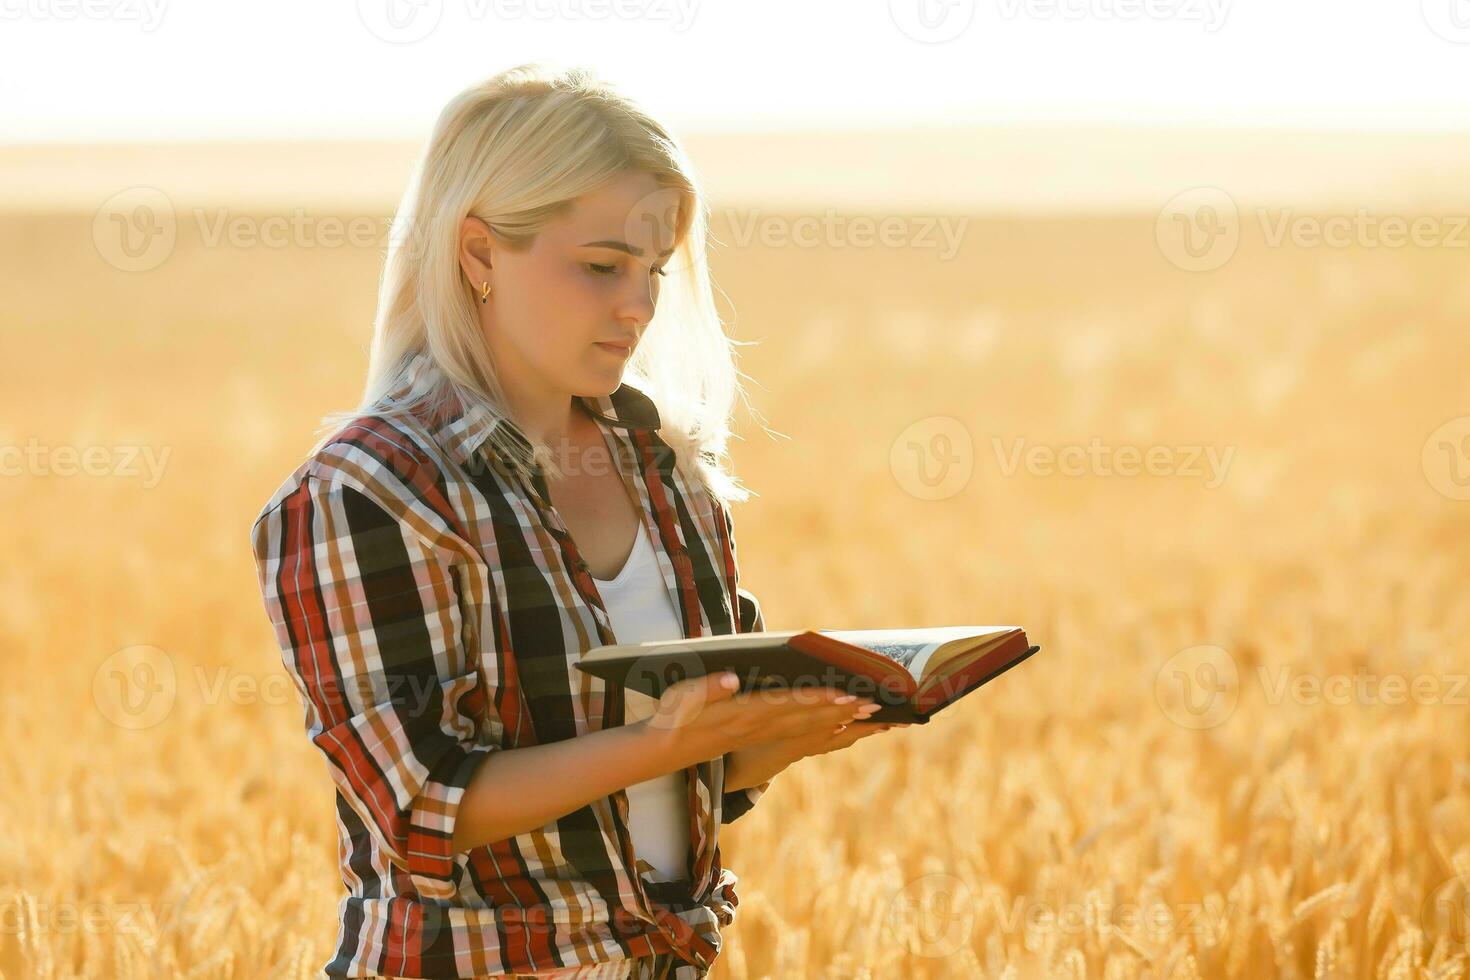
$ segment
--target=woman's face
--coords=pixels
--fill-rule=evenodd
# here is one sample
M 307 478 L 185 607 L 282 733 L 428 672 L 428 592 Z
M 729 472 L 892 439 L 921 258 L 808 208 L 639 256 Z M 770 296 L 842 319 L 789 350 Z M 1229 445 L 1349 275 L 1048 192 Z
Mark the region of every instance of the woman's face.
M 502 378 L 520 399 L 551 407 L 573 396 L 602 396 L 617 390 L 631 353 L 654 315 L 662 272 L 672 253 L 678 191 L 661 187 L 646 173 L 630 172 L 575 200 L 569 210 L 547 222 L 529 249 L 514 253 L 493 237 L 482 220 L 467 217 L 461 233 L 461 264 L 479 296 L 484 281 L 492 286 L 488 304 L 476 302 L 489 351 Z M 608 348 L 605 344 L 623 346 L 627 353 Z

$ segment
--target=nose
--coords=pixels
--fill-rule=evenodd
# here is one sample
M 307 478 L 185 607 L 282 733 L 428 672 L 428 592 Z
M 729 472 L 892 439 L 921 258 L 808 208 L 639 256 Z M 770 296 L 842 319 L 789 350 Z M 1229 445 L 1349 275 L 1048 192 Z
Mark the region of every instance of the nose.
M 644 270 L 642 283 L 632 282 L 629 289 L 620 299 L 619 320 L 626 324 L 632 324 L 640 330 L 650 322 L 654 315 L 656 308 L 657 298 L 655 294 L 657 287 L 653 281 L 656 276 Z

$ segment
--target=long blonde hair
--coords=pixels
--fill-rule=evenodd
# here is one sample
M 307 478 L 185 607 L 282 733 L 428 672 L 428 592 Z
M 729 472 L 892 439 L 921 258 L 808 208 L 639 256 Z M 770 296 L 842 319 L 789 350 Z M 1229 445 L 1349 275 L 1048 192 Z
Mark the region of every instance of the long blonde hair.
M 568 208 L 572 200 L 631 170 L 650 174 L 660 186 L 678 190 L 677 240 L 655 315 L 625 371 L 625 379 L 654 399 L 662 423 L 659 435 L 672 448 L 682 473 L 723 501 L 743 501 L 751 494 L 727 469 L 730 420 L 736 398 L 746 399 L 734 355 L 739 343 L 728 337 L 716 311 L 706 255 L 708 205 L 683 147 L 661 124 L 583 67 L 554 70 L 532 62 L 511 68 L 460 92 L 443 108 L 396 213 L 380 286 L 366 387 L 357 408 L 327 415 L 322 424 L 331 429 L 362 415 L 393 419 L 424 405 L 387 398 L 403 382 L 414 355 L 426 353 L 455 390 L 426 393 L 435 413 L 453 396 L 485 399 L 503 416 L 514 419 L 489 354 L 475 308 L 478 297 L 462 272 L 458 255 L 461 224 L 468 214 L 482 219 L 511 249 L 529 247 L 546 221 Z M 553 477 L 562 473 L 550 446 L 520 428 L 533 447 L 532 461 Z M 520 457 L 503 443 L 495 448 L 516 469 Z

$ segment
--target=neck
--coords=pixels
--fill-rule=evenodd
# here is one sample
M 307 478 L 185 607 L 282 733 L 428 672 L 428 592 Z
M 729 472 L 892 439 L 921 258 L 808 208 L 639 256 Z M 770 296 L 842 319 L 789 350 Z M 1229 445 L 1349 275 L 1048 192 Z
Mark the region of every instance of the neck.
M 539 406 L 513 402 L 512 406 L 525 434 L 530 438 L 542 440 L 555 453 L 562 457 L 569 452 L 586 430 L 585 425 L 592 418 L 579 397 L 564 395 Z

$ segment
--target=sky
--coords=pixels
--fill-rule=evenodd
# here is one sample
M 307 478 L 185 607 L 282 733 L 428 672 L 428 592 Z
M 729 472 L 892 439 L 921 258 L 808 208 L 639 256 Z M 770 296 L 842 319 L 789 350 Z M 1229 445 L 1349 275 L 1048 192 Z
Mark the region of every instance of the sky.
M 1466 130 L 1470 125 L 1470 0 L 847 0 L 251 0 L 0 0 L 0 143 L 152 140 L 422 138 L 444 102 L 463 87 L 515 63 L 536 60 L 588 65 L 682 131 L 872 129 L 919 125 L 1232 125 L 1354 129 Z

